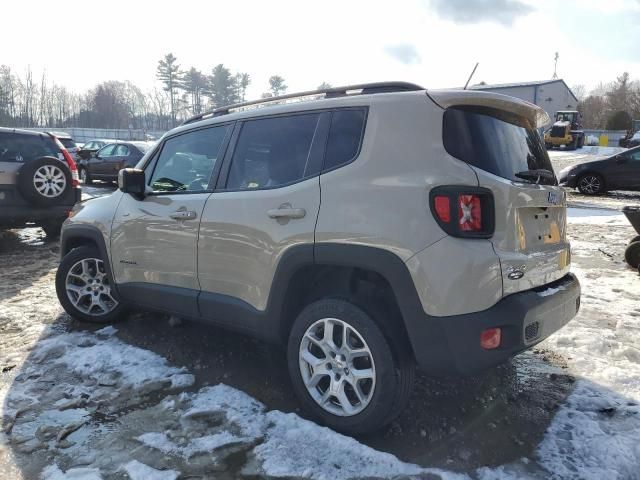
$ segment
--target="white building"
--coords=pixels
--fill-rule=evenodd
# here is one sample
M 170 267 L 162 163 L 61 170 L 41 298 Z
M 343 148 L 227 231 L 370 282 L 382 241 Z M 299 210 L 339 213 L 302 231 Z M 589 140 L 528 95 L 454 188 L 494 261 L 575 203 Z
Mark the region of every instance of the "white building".
M 548 80 L 505 84 L 479 84 L 468 87 L 471 89 L 488 91 L 511 96 L 516 97 L 537 105 L 544 109 L 553 121 L 556 112 L 560 110 L 573 110 L 577 109 L 578 100 L 565 82 L 561 79 Z

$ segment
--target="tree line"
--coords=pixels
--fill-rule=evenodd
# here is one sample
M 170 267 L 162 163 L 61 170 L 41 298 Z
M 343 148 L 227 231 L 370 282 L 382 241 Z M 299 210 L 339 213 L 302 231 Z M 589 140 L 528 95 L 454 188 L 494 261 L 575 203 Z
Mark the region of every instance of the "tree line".
M 0 126 L 11 127 L 41 127 L 56 128 L 75 127 L 120 129 L 167 130 L 177 125 L 190 116 L 221 106 L 244 101 L 247 89 L 252 80 L 248 73 L 241 72 L 233 73 L 222 64 L 216 65 L 208 74 L 193 67 L 182 69 L 174 55 L 169 52 L 157 64 L 156 77 L 159 81 L 159 87 L 144 91 L 130 81 L 105 81 L 84 92 L 78 93 L 49 80 L 45 72 L 37 79 L 29 66 L 22 76 L 7 65 L 0 66 Z M 261 96 L 265 97 L 276 96 L 286 92 L 287 86 L 284 78 L 278 74 L 269 78 L 268 87 Z
M 582 121 L 584 128 L 593 129 L 628 130 L 632 128 L 632 119 L 640 120 L 640 81 L 631 79 L 629 73 L 625 72 L 610 83 L 601 83 L 593 90 L 588 93 L 583 85 L 574 86 L 572 90 L 579 100 L 578 109 L 582 116 Z

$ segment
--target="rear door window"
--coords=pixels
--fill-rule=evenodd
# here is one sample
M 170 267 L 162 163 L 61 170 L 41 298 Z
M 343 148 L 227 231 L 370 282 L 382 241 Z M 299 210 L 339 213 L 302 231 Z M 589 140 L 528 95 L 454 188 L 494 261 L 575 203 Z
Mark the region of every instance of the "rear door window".
M 359 152 L 364 130 L 366 110 L 362 109 L 345 109 L 332 112 L 331 124 L 327 143 L 323 170 L 326 171 L 348 163 L 355 159 Z
M 502 111 L 486 108 L 448 108 L 443 115 L 443 144 L 449 154 L 471 165 L 501 177 L 518 182 L 526 182 L 515 174 L 531 170 L 547 170 L 553 174 L 553 168 L 543 142 L 537 130 L 525 119 Z M 540 177 L 539 182 L 546 184 L 557 184 L 557 180 Z
M 115 149 L 117 145 L 116 144 L 112 144 L 106 146 L 99 150 L 98 151 L 96 156 L 101 157 L 107 157 L 112 156 Z
M 129 154 L 129 148 L 125 145 L 118 145 L 115 149 L 113 155 L 116 156 L 128 156 Z
M 311 176 L 310 159 L 311 147 L 321 113 L 312 113 L 245 121 L 242 127 L 233 156 L 226 186 L 227 189 L 238 190 L 273 188 L 291 184 Z

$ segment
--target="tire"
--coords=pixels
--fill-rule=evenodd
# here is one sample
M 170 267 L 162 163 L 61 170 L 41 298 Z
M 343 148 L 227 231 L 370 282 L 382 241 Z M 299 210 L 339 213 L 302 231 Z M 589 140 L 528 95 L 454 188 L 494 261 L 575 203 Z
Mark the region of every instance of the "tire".
M 18 188 L 23 197 L 32 204 L 39 206 L 47 206 L 60 203 L 67 195 L 72 187 L 72 178 L 71 173 L 68 167 L 64 162 L 52 157 L 41 157 L 41 158 L 25 163 L 18 172 L 17 177 Z
M 640 267 L 640 241 L 631 242 L 627 247 L 625 251 L 625 260 L 632 268 L 637 269 Z
M 54 222 L 48 223 L 41 225 L 41 227 L 44 231 L 48 240 L 54 240 L 60 236 L 63 220 L 58 222 Z
M 289 338 L 287 351 L 288 367 L 294 390 L 304 409 L 310 416 L 333 429 L 349 435 L 358 435 L 374 432 L 387 424 L 397 417 L 406 405 L 411 394 L 414 372 L 413 362 L 394 356 L 391 346 L 374 320 L 363 310 L 348 300 L 325 298 L 308 305 L 296 318 Z M 336 339 L 330 343 L 321 338 L 327 325 L 331 325 Z M 350 360 L 349 352 L 359 348 L 360 355 Z M 345 327 L 348 334 L 347 347 L 343 342 Z M 354 372 L 361 372 L 362 376 L 359 380 Z M 341 401 L 331 392 L 335 392 L 342 397 Z M 357 395 L 354 385 L 359 389 Z M 307 387 L 311 382 L 316 385 Z
M 553 144 L 547 143 L 546 142 L 545 146 L 547 150 L 552 150 L 553 148 Z
M 587 173 L 578 178 L 576 184 L 578 189 L 582 194 L 589 195 L 595 195 L 600 194 L 605 192 L 605 183 L 603 178 L 601 175 L 593 173 Z
M 578 144 L 579 140 L 577 136 L 576 135 L 570 144 L 567 144 L 566 149 L 569 150 L 575 150 L 578 148 Z
M 640 235 L 638 235 L 633 238 L 633 239 L 629 241 L 628 245 L 630 245 L 632 243 L 640 241 Z
M 112 281 L 108 277 L 104 265 L 104 261 L 96 247 L 90 246 L 81 246 L 70 251 L 62 260 L 56 274 L 56 293 L 61 304 L 67 313 L 78 320 L 94 323 L 110 323 L 121 319 L 124 315 L 125 308 L 111 289 Z
M 580 135 L 578 143 L 577 148 L 580 149 L 584 146 L 585 139 L 584 135 Z
M 83 167 L 82 166 L 79 170 L 79 175 L 81 183 L 85 184 L 86 185 L 90 185 L 94 182 L 93 181 L 91 177 L 87 168 Z

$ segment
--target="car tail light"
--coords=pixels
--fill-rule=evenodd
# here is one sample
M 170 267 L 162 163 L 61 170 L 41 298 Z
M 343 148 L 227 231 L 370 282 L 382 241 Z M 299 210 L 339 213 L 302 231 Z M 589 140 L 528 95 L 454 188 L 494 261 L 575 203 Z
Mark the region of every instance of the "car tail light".
M 80 185 L 80 184 L 77 166 L 75 162 L 70 154 L 61 142 L 55 136 L 53 138 L 61 152 L 71 172 L 72 176 L 72 184 L 74 188 Z
M 448 196 L 439 195 L 434 197 L 434 207 L 437 217 L 443 222 L 450 222 L 450 200 Z
M 494 204 L 492 192 L 486 188 L 476 187 L 452 186 L 441 186 L 433 189 L 430 195 L 431 209 L 435 219 L 443 230 L 450 235 L 458 237 L 473 238 L 488 238 L 492 236 L 494 231 Z
M 459 226 L 462 231 L 473 231 L 477 232 L 482 231 L 482 208 L 480 196 L 476 195 L 458 195 L 458 216 Z
M 501 343 L 501 328 L 491 328 L 482 331 L 480 335 L 480 344 L 483 349 L 494 349 L 499 347 Z

